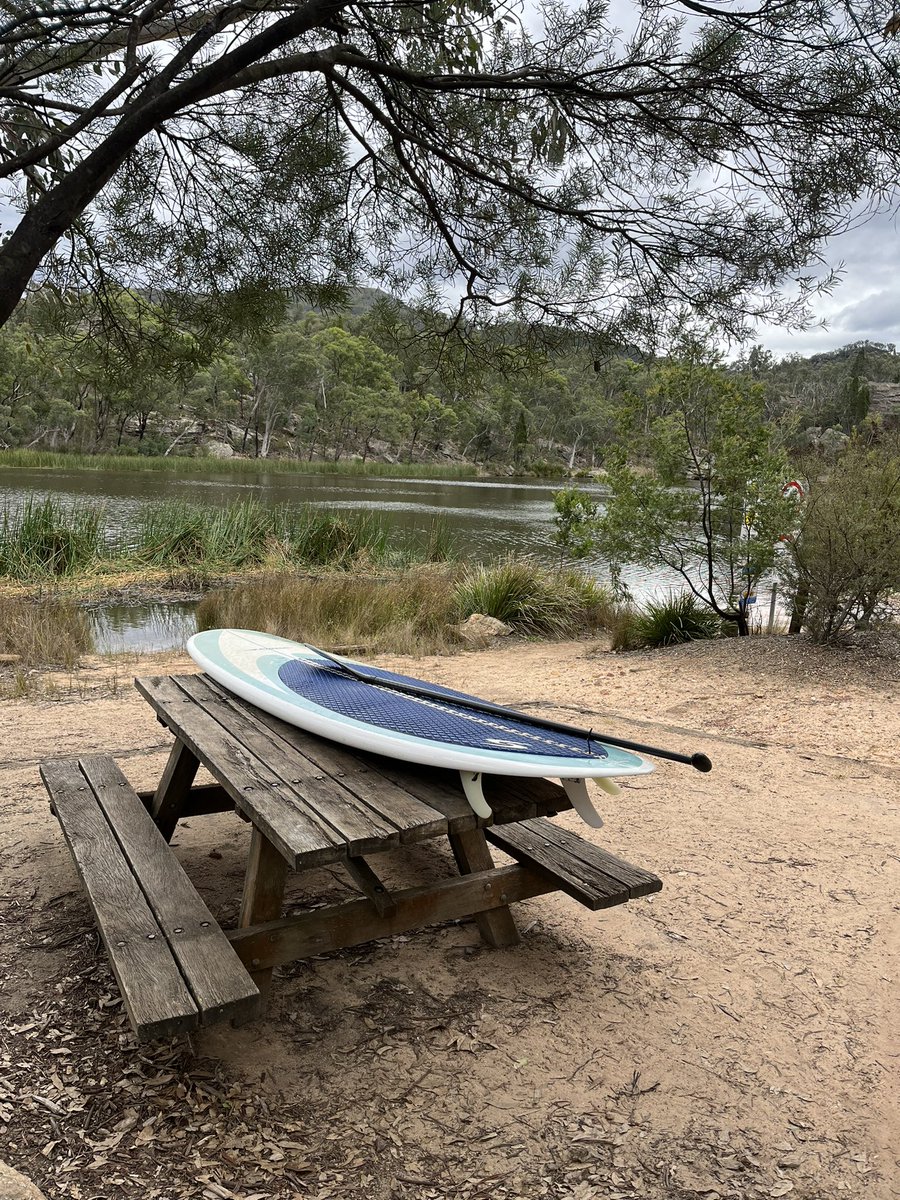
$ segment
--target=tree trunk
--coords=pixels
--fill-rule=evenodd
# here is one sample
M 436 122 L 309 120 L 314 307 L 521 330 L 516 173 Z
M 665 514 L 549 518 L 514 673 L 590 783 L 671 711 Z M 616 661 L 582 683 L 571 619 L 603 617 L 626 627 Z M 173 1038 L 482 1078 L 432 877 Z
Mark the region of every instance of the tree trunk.
M 158 76 L 144 85 L 138 101 L 129 106 L 113 130 L 89 154 L 29 208 L 0 250 L 0 327 L 9 319 L 43 259 L 110 181 L 143 137 L 194 101 L 214 92 L 241 70 L 262 59 L 340 11 L 347 0 L 309 0 L 220 57 L 204 64 L 191 79 L 169 88 L 169 81 Z M 134 78 L 124 73 L 120 80 L 123 93 Z
M 809 582 L 802 579 L 798 584 L 792 608 L 788 633 L 792 635 L 799 634 L 803 627 L 809 596 Z

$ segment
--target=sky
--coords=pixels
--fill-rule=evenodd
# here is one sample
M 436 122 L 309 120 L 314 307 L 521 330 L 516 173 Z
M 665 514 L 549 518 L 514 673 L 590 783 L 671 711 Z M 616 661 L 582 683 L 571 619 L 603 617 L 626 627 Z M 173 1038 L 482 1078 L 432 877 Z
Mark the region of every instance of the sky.
M 831 294 L 819 297 L 814 305 L 816 319 L 826 325 L 794 333 L 774 326 L 760 326 L 756 340 L 779 357 L 796 353 L 805 356 L 866 339 L 874 341 L 900 344 L 900 215 L 885 211 L 826 243 L 823 249 L 823 257 L 829 268 L 841 270 L 841 276 Z

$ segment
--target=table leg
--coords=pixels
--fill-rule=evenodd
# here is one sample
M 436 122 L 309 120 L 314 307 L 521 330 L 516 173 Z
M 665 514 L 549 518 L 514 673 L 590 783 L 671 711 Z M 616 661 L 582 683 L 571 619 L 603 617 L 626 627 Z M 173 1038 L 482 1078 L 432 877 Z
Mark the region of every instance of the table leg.
M 199 761 L 193 753 L 181 740 L 176 738 L 161 779 L 149 807 L 150 813 L 167 842 L 173 835 L 184 804 L 199 767 Z
M 255 826 L 252 836 L 238 927 L 244 928 L 281 918 L 288 864 L 281 854 Z M 250 973 L 260 992 L 260 1013 L 265 1011 L 272 978 L 273 967 L 255 971 L 251 962 Z
M 495 865 L 483 830 L 476 829 L 448 835 L 460 874 L 466 874 L 493 869 Z M 517 928 L 509 907 L 499 907 L 473 915 L 483 940 L 490 946 L 499 948 L 518 944 L 520 940 Z

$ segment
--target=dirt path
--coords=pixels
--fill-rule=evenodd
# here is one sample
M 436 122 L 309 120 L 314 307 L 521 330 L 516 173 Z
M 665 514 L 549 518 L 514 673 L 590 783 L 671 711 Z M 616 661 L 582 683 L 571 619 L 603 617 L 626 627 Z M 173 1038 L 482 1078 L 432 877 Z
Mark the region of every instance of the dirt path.
M 374 1198 L 617 1200 L 663 1197 L 898 1197 L 898 979 L 900 953 L 898 825 L 900 689 L 896 659 L 820 653 L 784 638 L 690 646 L 651 654 L 611 656 L 581 644 L 525 645 L 426 661 L 382 660 L 451 685 L 673 747 L 708 752 L 716 767 L 709 777 L 665 763 L 604 806 L 603 845 L 663 876 L 662 894 L 594 915 L 562 896 L 540 897 L 517 908 L 523 944 L 507 952 L 481 949 L 472 925 L 453 925 L 313 960 L 279 973 L 269 1020 L 240 1030 L 216 1028 L 193 1044 L 135 1052 L 68 856 L 36 776 L 40 757 L 95 749 L 114 753 L 136 786 L 150 786 L 161 770 L 169 739 L 137 694 L 87 690 L 79 699 L 1 704 L 0 1004 L 6 1023 L 0 1066 L 0 1155 L 36 1180 L 49 1197 Z M 223 923 L 235 917 L 247 829 L 233 817 L 199 818 L 178 829 L 178 855 Z M 340 896 L 350 887 L 338 871 L 304 875 L 289 897 L 295 905 Z M 410 878 L 432 869 L 440 848 L 428 844 L 388 870 Z

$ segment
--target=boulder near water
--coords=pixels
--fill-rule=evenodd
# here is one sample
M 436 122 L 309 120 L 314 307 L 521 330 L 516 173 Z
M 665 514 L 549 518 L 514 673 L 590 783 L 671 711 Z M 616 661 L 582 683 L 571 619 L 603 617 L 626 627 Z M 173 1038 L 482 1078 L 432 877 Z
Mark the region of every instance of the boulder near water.
M 497 619 L 486 614 L 474 613 L 465 621 L 452 627 L 461 640 L 473 646 L 486 645 L 495 638 L 506 636 L 512 633 L 512 627 Z

